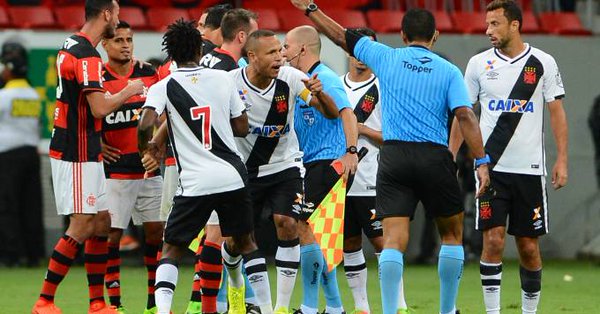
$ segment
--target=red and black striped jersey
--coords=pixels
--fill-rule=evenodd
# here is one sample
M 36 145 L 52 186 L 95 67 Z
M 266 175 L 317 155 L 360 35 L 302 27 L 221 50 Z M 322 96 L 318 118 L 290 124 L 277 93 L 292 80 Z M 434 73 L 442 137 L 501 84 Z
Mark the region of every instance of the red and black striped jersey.
M 50 157 L 67 161 L 77 162 L 102 161 L 100 140 L 102 120 L 93 117 L 86 95 L 89 92 L 105 92 L 102 81 L 102 59 L 86 34 L 79 32 L 66 39 L 58 54 L 56 61 L 58 80 L 56 96 L 56 108 L 54 114 L 54 127 L 50 144 Z
M 133 63 L 130 70 L 127 75 L 121 76 L 111 69 L 109 65 L 105 63 L 103 74 L 104 86 L 107 92 L 114 95 L 124 89 L 127 85 L 129 80 L 141 79 L 145 86 L 143 95 L 137 95 L 130 98 L 116 111 L 110 114 L 103 119 L 102 128 L 102 139 L 105 144 L 116 148 L 121 151 L 121 156 L 118 161 L 109 164 L 105 164 L 105 173 L 107 178 L 118 179 L 140 179 L 144 178 L 145 170 L 142 164 L 138 151 L 137 128 L 142 108 L 146 100 L 146 92 L 149 87 L 159 81 L 158 73 L 149 66 L 145 65 L 141 68 Z

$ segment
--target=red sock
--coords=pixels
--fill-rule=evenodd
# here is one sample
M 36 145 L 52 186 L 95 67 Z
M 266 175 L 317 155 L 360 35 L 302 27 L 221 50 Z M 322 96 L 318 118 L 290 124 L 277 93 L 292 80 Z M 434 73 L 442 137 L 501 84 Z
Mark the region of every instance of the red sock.
M 98 237 L 94 236 L 85 241 L 84 253 L 85 251 L 84 261 L 87 274 L 89 291 L 89 297 L 90 305 L 92 302 L 99 301 L 104 302 L 103 292 L 104 286 L 104 278 L 107 266 L 108 252 L 107 237 Z
M 201 295 L 200 272 L 200 256 L 202 251 L 203 243 L 201 243 L 198 247 L 197 252 L 196 250 L 194 269 L 195 273 L 194 274 L 194 278 L 192 288 L 192 293 L 190 299 L 190 301 L 197 302 L 201 302 Z
M 217 312 L 217 296 L 221 282 L 221 275 L 223 267 L 222 262 L 221 248 L 220 245 L 209 241 L 205 241 L 200 257 L 200 283 L 202 291 L 202 309 L 203 313 L 212 313 Z
M 156 268 L 157 270 L 158 261 L 157 257 L 161 244 L 152 243 L 146 242 L 145 244 L 144 263 L 146 267 L 148 279 L 147 286 L 148 295 L 146 308 L 150 309 L 156 306 L 154 295 L 155 288 Z
M 57 243 L 50 259 L 46 277 L 44 280 L 40 296 L 40 298 L 49 301 L 53 301 L 58 286 L 69 270 L 72 263 L 81 247 L 81 245 L 75 240 L 67 235 L 64 235 Z
M 111 305 L 117 307 L 121 305 L 120 282 L 120 269 L 121 261 L 119 249 L 119 243 L 114 243 L 108 242 L 108 258 L 107 262 L 106 273 L 104 279 L 107 292 Z

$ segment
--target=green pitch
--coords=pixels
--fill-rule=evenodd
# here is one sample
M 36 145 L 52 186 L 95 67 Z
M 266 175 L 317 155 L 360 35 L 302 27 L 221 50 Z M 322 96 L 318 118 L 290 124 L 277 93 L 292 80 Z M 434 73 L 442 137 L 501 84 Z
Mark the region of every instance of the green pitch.
M 544 314 L 563 313 L 597 313 L 600 306 L 600 266 L 585 262 L 547 262 L 544 266 L 542 296 L 539 312 Z M 21 314 L 29 312 L 39 293 L 45 269 L 14 269 L 0 268 L 0 314 Z M 413 313 L 438 313 L 438 287 L 437 271 L 434 266 L 416 266 L 408 264 L 405 270 L 405 285 L 407 301 Z M 74 267 L 59 288 L 57 295 L 57 304 L 65 314 L 78 314 L 87 312 L 87 286 L 84 267 Z M 129 309 L 129 313 L 141 313 L 146 301 L 146 273 L 144 267 L 123 267 L 122 272 L 122 283 L 123 303 Z M 478 266 L 475 262 L 466 265 L 459 292 L 458 306 L 462 313 L 484 313 Z M 503 313 L 520 313 L 520 288 L 517 263 L 505 263 L 502 286 L 502 303 Z M 175 292 L 174 314 L 184 313 L 190 293 L 192 270 L 191 266 L 184 266 L 180 269 L 178 286 Z M 372 313 L 381 313 L 379 287 L 375 261 L 369 263 L 369 297 Z M 353 308 L 352 297 L 341 267 L 338 267 L 338 279 L 344 304 L 347 311 L 351 312 Z M 301 280 L 299 276 L 291 306 L 296 307 L 301 301 Z M 275 299 L 275 274 L 273 266 L 270 270 L 271 287 Z

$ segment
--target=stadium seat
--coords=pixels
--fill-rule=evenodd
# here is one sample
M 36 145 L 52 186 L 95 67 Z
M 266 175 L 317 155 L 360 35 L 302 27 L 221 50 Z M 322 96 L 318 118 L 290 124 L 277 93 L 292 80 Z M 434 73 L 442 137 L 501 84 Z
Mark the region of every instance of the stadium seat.
M 192 8 L 188 10 L 188 12 L 190 19 L 197 21 L 207 8 L 208 7 L 195 7 L 197 8 Z
M 352 28 L 365 27 L 367 26 L 367 22 L 364 15 L 361 11 L 354 10 L 334 9 L 326 10 L 326 14 L 336 21 L 342 26 L 346 28 Z M 297 10 L 296 14 L 301 16 L 301 13 Z
M 4 7 L 0 7 L 0 27 L 7 28 L 11 26 L 11 24 L 7 13 Z
M 82 6 L 68 6 L 66 7 L 56 7 L 54 10 L 56 18 L 58 25 L 64 29 L 69 30 L 80 29 L 85 22 L 85 13 L 84 15 L 85 8 Z
M 451 15 L 455 27 L 458 32 L 469 34 L 484 34 L 487 28 L 485 21 L 485 12 L 470 12 L 458 11 L 456 12 L 452 12 Z
M 379 32 L 383 33 L 398 32 L 401 30 L 402 19 L 404 15 L 404 11 L 378 10 L 371 10 L 366 13 L 370 28 L 379 33 Z
M 267 9 L 257 9 L 253 11 L 258 14 L 258 24 L 260 29 L 265 29 L 269 30 L 276 31 L 280 30 L 281 28 L 279 21 L 278 16 L 275 10 Z
M 157 31 L 161 32 L 165 31 L 168 25 L 172 23 L 181 18 L 185 20 L 189 20 L 189 16 L 187 11 L 183 9 L 171 8 L 149 8 L 146 14 L 149 27 Z
M 57 28 L 52 12 L 49 8 L 40 6 L 39 7 L 29 6 L 12 6 L 14 7 L 9 7 L 8 12 L 13 25 L 19 28 L 32 28 L 36 29 L 43 28 Z
M 137 7 L 121 7 L 119 14 L 119 19 L 124 21 L 128 23 L 134 30 L 143 29 L 148 29 L 147 22 L 142 10 Z
M 242 3 L 242 7 L 248 9 L 254 11 L 258 9 L 274 9 L 278 11 L 281 10 L 285 10 L 289 12 L 296 11 L 298 14 L 298 10 L 293 6 L 290 1 L 286 1 L 282 0 L 278 1 L 266 0 L 244 0 Z
M 521 27 L 521 32 L 524 33 L 538 33 L 540 32 L 540 28 L 539 24 L 535 15 L 532 11 L 523 11 L 522 14 L 523 21 L 523 25 Z
M 457 32 L 456 28 L 454 26 L 449 14 L 445 11 L 438 10 L 433 12 L 435 18 L 436 24 L 436 29 L 441 33 L 453 33 Z
M 583 27 L 579 18 L 575 13 L 559 12 L 546 12 L 539 15 L 541 27 L 543 31 L 551 34 L 562 35 L 591 35 L 591 32 Z
M 302 14 L 298 14 L 298 9 L 292 9 L 290 10 L 278 10 L 278 14 L 281 28 L 282 31 L 288 31 L 298 26 L 305 25 L 309 25 L 314 26 L 310 19 Z

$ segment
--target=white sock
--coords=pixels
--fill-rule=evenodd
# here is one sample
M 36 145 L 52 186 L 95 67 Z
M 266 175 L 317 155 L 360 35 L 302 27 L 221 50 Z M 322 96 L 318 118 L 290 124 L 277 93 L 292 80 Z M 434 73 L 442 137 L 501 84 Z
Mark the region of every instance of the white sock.
M 260 308 L 262 314 L 272 314 L 273 312 L 270 287 L 265 258 L 257 250 L 244 256 L 244 263 L 246 274 L 254 292 L 257 304 Z
M 441 313 L 440 311 L 440 314 L 455 314 L 456 313 L 456 309 L 455 308 L 451 311 L 446 313 Z
M 402 277 L 400 283 L 399 288 L 398 305 L 398 309 L 408 309 L 408 306 L 405 299 L 404 292 L 404 288 L 403 279 Z
M 533 314 L 537 313 L 537 306 L 539 303 L 541 292 L 541 291 L 530 293 L 532 292 L 526 292 L 522 290 L 521 289 L 522 303 L 522 314 Z
M 304 305 L 301 305 L 301 310 L 303 314 L 318 314 L 318 310 L 313 308 L 308 307 Z
M 325 313 L 330 314 L 341 314 L 345 313 L 343 308 L 342 307 L 338 308 L 335 308 L 327 306 L 326 307 Z
M 217 312 L 219 313 L 223 313 L 227 311 L 228 309 L 228 303 L 226 302 L 221 302 L 217 301 Z
M 279 245 L 276 253 L 275 260 L 277 272 L 277 293 L 275 309 L 282 308 L 280 307 L 288 308 L 295 284 L 300 261 L 300 250 L 299 239 L 288 241 L 279 241 Z
M 500 314 L 501 305 L 500 304 L 501 287 L 502 267 L 502 263 L 487 263 L 480 260 L 480 273 L 482 285 L 484 302 L 487 314 Z
M 224 266 L 227 268 L 228 274 L 228 283 L 231 287 L 235 288 L 239 288 L 244 286 L 244 280 L 242 272 L 242 256 L 240 255 L 235 256 L 228 251 L 226 243 L 224 243 L 221 248 Z
M 169 314 L 171 307 L 174 292 L 178 278 L 178 268 L 174 260 L 168 259 L 162 259 L 159 263 L 159 265 L 156 271 L 155 298 L 158 314 Z
M 361 310 L 370 313 L 370 309 L 368 301 L 367 290 L 367 280 L 368 276 L 366 263 L 362 248 L 354 252 L 344 252 L 344 269 L 348 284 L 353 296 L 356 310 Z

